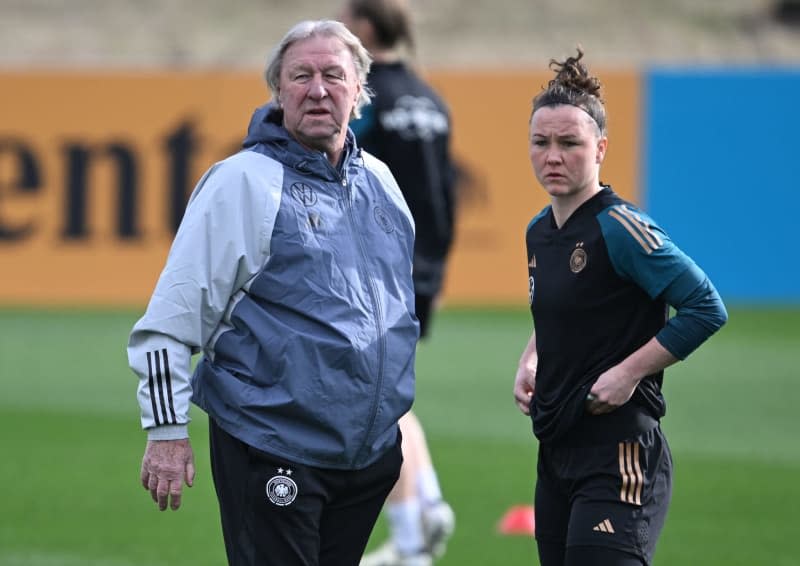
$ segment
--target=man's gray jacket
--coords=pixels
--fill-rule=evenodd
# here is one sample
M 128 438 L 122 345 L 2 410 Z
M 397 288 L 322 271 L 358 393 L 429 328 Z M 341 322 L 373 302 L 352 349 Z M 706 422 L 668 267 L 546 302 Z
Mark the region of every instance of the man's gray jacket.
M 132 331 L 128 348 L 129 363 L 139 378 L 138 398 L 149 439 L 186 438 L 190 398 L 233 436 L 258 449 L 304 464 L 335 469 L 360 469 L 372 463 L 396 443 L 398 418 L 410 409 L 414 392 L 414 365 L 418 323 L 414 315 L 412 268 L 414 229 L 412 218 L 394 178 L 384 164 L 358 148 L 350 131 L 341 168 L 334 168 L 322 153 L 303 148 L 281 126 L 281 112 L 269 104 L 254 113 L 244 150 L 212 166 L 196 186 L 147 309 Z M 200 351 L 204 353 L 192 375 L 191 355 Z

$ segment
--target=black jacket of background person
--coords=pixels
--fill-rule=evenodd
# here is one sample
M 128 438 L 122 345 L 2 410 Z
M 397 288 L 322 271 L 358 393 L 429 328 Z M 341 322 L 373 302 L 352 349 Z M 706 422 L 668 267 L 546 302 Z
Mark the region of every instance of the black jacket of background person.
M 681 360 L 723 323 L 727 315 L 718 294 L 705 275 L 645 213 L 620 198 L 607 186 L 572 213 L 560 230 L 556 227 L 550 205 L 533 219 L 527 229 L 530 300 L 535 327 L 538 362 L 535 392 L 530 406 L 534 432 L 541 443 L 562 439 L 567 443 L 577 444 L 626 439 L 652 428 L 665 413 L 666 405 L 661 390 L 663 371 L 643 378 L 629 402 L 606 415 L 594 416 L 585 411 L 585 397 L 600 374 L 628 356 L 655 336 L 675 356 Z M 677 315 L 668 321 L 668 303 L 677 308 Z
M 362 118 L 349 124 L 357 137 L 359 145 L 386 163 L 399 184 L 416 224 L 416 234 L 414 256 L 414 281 L 416 294 L 433 297 L 438 293 L 442 284 L 445 259 L 453 239 L 455 170 L 449 152 L 451 122 L 448 108 L 434 90 L 402 62 L 386 63 L 375 62 L 372 66 L 366 83 L 375 93 L 372 103 L 364 108 Z

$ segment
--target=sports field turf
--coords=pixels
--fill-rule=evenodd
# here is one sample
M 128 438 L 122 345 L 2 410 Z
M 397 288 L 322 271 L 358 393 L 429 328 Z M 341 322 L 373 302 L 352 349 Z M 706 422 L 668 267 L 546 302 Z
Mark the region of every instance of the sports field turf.
M 159 513 L 138 483 L 139 462 L 144 445 L 135 398 L 135 379 L 128 369 L 124 343 L 137 312 L 5 310 L 0 311 L 0 566 L 197 566 L 225 564 L 207 456 L 206 419 L 195 408 L 192 435 L 199 468 L 195 486 L 186 495 L 181 511 Z M 800 390 L 798 364 L 800 341 L 800 310 L 731 309 L 730 323 L 687 361 L 669 369 L 664 383 L 669 413 L 663 422 L 675 457 L 675 497 L 656 557 L 655 565 L 786 566 L 799 564 L 797 503 L 800 499 Z M 446 310 L 435 318 L 432 341 L 419 350 L 417 411 L 426 427 L 446 495 L 456 509 L 458 525 L 446 557 L 438 564 L 456 566 L 537 565 L 533 539 L 497 535 L 494 527 L 509 506 L 531 502 L 536 450 L 528 420 L 516 410 L 510 394 L 516 362 L 531 330 L 526 311 Z M 381 521 L 372 543 L 382 538 L 386 526 Z

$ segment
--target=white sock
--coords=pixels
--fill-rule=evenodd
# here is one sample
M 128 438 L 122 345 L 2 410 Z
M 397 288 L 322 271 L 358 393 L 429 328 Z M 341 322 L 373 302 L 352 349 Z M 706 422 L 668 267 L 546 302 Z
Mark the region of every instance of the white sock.
M 419 470 L 417 474 L 417 492 L 422 502 L 422 505 L 427 507 L 442 500 L 443 496 L 436 472 L 432 466 Z
M 387 510 L 390 530 L 392 539 L 399 553 L 405 555 L 411 555 L 419 552 L 424 546 L 424 542 L 420 512 L 420 501 L 416 497 L 406 500 L 388 503 Z

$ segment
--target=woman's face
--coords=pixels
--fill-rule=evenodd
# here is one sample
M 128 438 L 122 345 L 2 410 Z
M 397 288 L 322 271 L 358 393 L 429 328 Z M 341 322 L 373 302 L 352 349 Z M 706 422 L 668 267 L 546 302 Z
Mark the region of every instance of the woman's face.
M 529 156 L 537 179 L 547 193 L 554 197 L 570 196 L 593 190 L 599 187 L 599 169 L 604 157 L 608 142 L 607 138 L 602 136 L 596 123 L 585 111 L 575 106 L 565 104 L 539 108 L 533 115 L 530 125 Z

